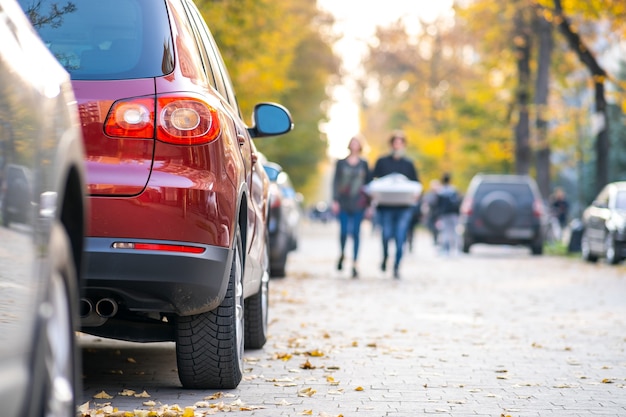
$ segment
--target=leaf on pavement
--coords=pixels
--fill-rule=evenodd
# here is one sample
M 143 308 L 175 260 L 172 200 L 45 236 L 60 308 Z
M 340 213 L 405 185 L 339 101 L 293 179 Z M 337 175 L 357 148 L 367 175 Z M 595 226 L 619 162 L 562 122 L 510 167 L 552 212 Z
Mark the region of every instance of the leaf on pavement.
M 136 392 L 133 390 L 125 389 L 121 392 L 119 392 L 119 395 L 124 396 L 134 396 Z
M 89 411 L 89 406 L 90 402 L 88 401 L 84 403 L 77 407 L 77 411 L 84 414 L 85 413 Z
M 286 353 L 282 352 L 284 353 L 277 353 L 274 355 L 274 359 L 285 361 L 287 361 L 291 359 L 292 358 L 292 354 Z
M 129 357 L 128 359 L 127 357 L 127 362 L 132 363 L 137 363 L 135 359 L 131 357 Z
M 313 411 L 311 410 L 304 410 L 299 414 L 302 415 L 313 415 Z
M 115 398 L 104 391 L 101 391 L 93 396 L 93 398 L 100 399 L 110 399 Z
M 324 355 L 325 354 L 321 351 L 317 349 L 304 353 L 307 355 L 313 357 L 323 357 Z
M 355 391 L 364 391 L 364 388 L 361 386 L 357 386 L 355 389 Z
M 316 366 L 312 365 L 310 361 L 307 358 L 306 362 L 305 362 L 302 364 L 300 366 L 301 369 L 305 369 L 309 370 L 316 369 Z
M 311 397 L 317 392 L 316 390 L 309 387 L 305 388 L 304 388 L 298 391 L 298 396 L 301 397 Z
M 135 396 L 133 397 L 140 398 L 150 398 L 150 396 L 145 390 L 141 393 L 133 395 Z
M 236 396 L 233 394 L 228 394 L 221 392 L 217 392 L 204 398 L 204 400 L 215 400 L 221 398 L 233 398 Z

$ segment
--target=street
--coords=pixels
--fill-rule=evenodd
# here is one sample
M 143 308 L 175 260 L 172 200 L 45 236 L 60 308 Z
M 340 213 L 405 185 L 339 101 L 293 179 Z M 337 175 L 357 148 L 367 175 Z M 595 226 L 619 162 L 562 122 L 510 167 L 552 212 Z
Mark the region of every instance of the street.
M 379 237 L 367 224 L 363 226 L 359 279 L 351 279 L 349 261 L 342 272 L 336 270 L 338 231 L 336 223 L 302 223 L 299 248 L 289 256 L 286 279 L 271 279 L 269 340 L 263 350 L 245 351 L 246 373 L 238 389 L 223 392 L 183 390 L 177 378 L 174 343 L 135 344 L 79 335 L 84 360 L 83 409 L 108 415 L 116 411 L 155 410 L 159 413 L 195 408 L 195 416 L 229 413 L 244 416 L 352 416 L 393 417 L 429 414 L 445 416 L 626 416 L 626 265 L 587 264 L 576 257 L 532 256 L 527 248 L 475 245 L 469 255 L 441 256 L 436 253 L 427 231 L 419 230 L 412 252 L 406 251 L 399 281 L 379 269 L 381 254 Z

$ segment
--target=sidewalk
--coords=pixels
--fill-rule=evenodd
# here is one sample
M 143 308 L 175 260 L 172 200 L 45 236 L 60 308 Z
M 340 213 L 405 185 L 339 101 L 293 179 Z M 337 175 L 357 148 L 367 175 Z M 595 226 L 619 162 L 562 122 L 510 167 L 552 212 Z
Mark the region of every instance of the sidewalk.
M 286 280 L 272 281 L 271 338 L 265 351 L 256 353 L 262 358 L 281 358 L 292 355 L 287 362 L 277 359 L 252 366 L 251 375 L 258 375 L 240 389 L 249 404 L 258 401 L 271 409 L 253 413 L 260 416 L 297 415 L 310 411 L 315 415 L 414 416 L 424 414 L 459 416 L 553 416 L 626 415 L 626 276 L 624 267 L 584 264 L 580 260 L 531 256 L 526 248 L 476 246 L 470 255 L 438 257 L 427 232 L 420 231 L 413 253 L 406 253 L 400 282 L 380 270 L 380 244 L 378 235 L 364 231 L 360 263 L 361 279 L 349 279 L 349 271 L 335 271 L 337 225 L 307 224 L 300 249 L 290 256 Z M 310 398 L 297 395 L 306 389 L 316 390 Z M 284 401 L 293 404 L 286 409 L 275 405 Z M 255 397 L 256 390 L 264 393 Z

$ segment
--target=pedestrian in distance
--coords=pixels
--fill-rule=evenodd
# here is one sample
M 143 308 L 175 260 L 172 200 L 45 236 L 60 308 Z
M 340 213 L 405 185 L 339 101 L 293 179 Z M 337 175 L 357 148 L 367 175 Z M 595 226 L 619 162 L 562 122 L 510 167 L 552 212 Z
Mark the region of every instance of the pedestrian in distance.
M 403 254 L 403 248 L 413 215 L 414 207 L 417 202 L 417 195 L 415 201 L 406 205 L 386 205 L 384 201 L 377 204 L 376 208 L 381 224 L 383 258 L 381 264 L 381 270 L 386 272 L 389 253 L 389 243 L 392 238 L 395 242 L 395 257 L 393 265 L 393 275 L 395 279 L 400 279 L 399 270 Z M 377 160 L 372 174 L 372 178 L 380 178 L 393 173 L 403 174 L 409 180 L 419 182 L 418 173 L 413 161 L 406 156 L 406 137 L 402 131 L 394 131 L 389 140 L 391 150 L 389 154 L 381 157 Z
M 461 200 L 459 193 L 451 183 L 451 177 L 449 173 L 443 173 L 441 181 L 441 185 L 438 190 L 436 196 L 436 205 L 438 236 L 438 243 L 441 253 L 446 255 L 457 252 L 459 241 L 458 236 L 456 231 Z
M 437 193 L 441 185 L 440 181 L 437 179 L 432 179 L 429 184 L 429 190 L 423 195 L 421 207 L 423 217 L 425 217 L 426 226 L 430 232 L 433 240 L 433 245 L 437 247 L 438 241 L 438 233 L 436 225 L 437 215 Z
M 348 236 L 352 236 L 352 269 L 351 274 L 353 278 L 358 278 L 358 267 L 357 263 L 360 243 L 360 232 L 361 224 L 369 205 L 369 199 L 363 188 L 370 178 L 370 170 L 367 162 L 361 155 L 363 151 L 364 141 L 361 135 L 353 136 L 348 144 L 349 154 L 346 158 L 337 161 L 333 180 L 333 195 L 332 210 L 339 220 L 340 228 L 340 254 L 336 269 L 342 270 L 344 265 L 345 252 Z

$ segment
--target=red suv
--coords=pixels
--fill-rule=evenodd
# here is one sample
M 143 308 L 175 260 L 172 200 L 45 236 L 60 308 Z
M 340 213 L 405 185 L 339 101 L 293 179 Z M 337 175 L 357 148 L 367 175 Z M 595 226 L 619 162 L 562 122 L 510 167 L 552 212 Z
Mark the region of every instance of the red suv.
M 261 164 L 256 164 L 256 149 L 251 138 L 284 134 L 294 126 L 288 112 L 278 104 L 264 103 L 255 106 L 252 128 L 243 123 L 231 82 L 213 38 L 195 5 L 189 0 L 75 0 L 71 2 L 19 0 L 47 46 L 71 75 L 84 135 L 90 211 L 86 245 L 86 287 L 81 309 L 83 331 L 94 335 L 137 342 L 175 341 L 179 376 L 184 388 L 235 388 L 242 378 L 243 347 L 262 348 L 266 339 L 268 292 L 267 201 L 268 179 Z

